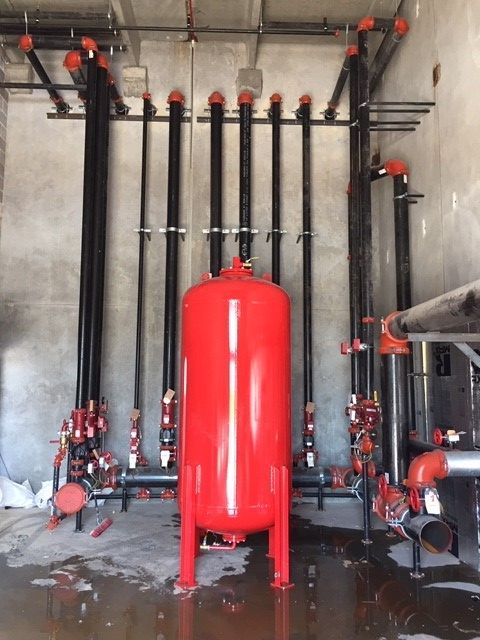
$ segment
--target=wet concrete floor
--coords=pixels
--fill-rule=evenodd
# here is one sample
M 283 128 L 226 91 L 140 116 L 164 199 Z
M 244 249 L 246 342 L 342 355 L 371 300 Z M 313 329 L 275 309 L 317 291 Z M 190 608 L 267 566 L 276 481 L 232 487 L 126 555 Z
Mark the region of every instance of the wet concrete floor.
M 202 586 L 191 592 L 175 592 L 173 575 L 163 586 L 148 587 L 144 575 L 140 585 L 122 576 L 92 569 L 84 557 L 72 555 L 51 563 L 10 566 L 8 552 L 0 556 L 0 640 L 53 639 L 120 640 L 308 640 L 343 640 L 371 638 L 379 640 L 431 640 L 436 637 L 447 640 L 480 638 L 480 574 L 463 565 L 426 568 L 423 580 L 411 580 L 408 567 L 399 567 L 387 553 L 398 542 L 387 538 L 382 530 L 373 532 L 374 544 L 366 548 L 361 541 L 362 531 L 338 529 L 313 524 L 302 517 L 292 515 L 291 554 L 293 589 L 278 592 L 269 587 L 273 564 L 266 558 L 267 538 L 263 533 L 248 539 L 250 551 L 244 572 L 233 576 L 227 560 L 213 586 Z M 52 544 L 58 544 L 58 539 L 52 535 Z

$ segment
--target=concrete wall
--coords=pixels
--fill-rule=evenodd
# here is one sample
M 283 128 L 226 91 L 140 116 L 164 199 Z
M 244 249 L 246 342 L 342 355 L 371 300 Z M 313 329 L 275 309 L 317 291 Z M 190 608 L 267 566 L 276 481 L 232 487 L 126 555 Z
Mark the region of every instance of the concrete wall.
M 11 96 L 8 128 L 4 223 L 2 228 L 1 267 L 4 297 L 2 319 L 3 354 L 0 446 L 10 473 L 14 479 L 30 478 L 34 483 L 50 477 L 55 446 L 48 444 L 74 402 L 82 186 L 83 122 L 46 120 L 49 100 L 37 92 L 31 96 Z M 348 336 L 346 200 L 345 191 L 348 180 L 348 129 L 317 127 L 312 129 L 312 224 L 319 234 L 314 241 L 314 275 L 315 399 L 317 403 L 317 443 L 323 464 L 347 462 L 348 436 L 343 412 L 349 387 L 349 361 L 339 355 L 339 343 Z M 148 67 L 150 90 L 161 114 L 165 114 L 166 98 L 171 89 L 183 90 L 194 117 L 191 125 L 183 124 L 181 225 L 187 228 L 186 242 L 181 244 L 181 287 L 182 292 L 208 270 L 208 246 L 201 229 L 209 226 L 209 125 L 195 122 L 196 115 L 204 115 L 208 95 L 215 89 L 225 93 L 228 110 L 236 109 L 235 78 L 247 59 L 243 45 L 224 43 L 197 44 L 192 55 L 190 45 L 144 42 L 141 63 Z M 113 122 L 111 132 L 110 188 L 104 350 L 103 394 L 109 399 L 111 428 L 107 444 L 123 463 L 127 460 L 130 412 L 132 408 L 138 237 L 132 230 L 138 225 L 141 123 Z M 331 44 L 297 45 L 260 44 L 257 67 L 263 69 L 264 90 L 255 106 L 258 117 L 263 117 L 273 91 L 284 94 L 284 117 L 292 117 L 300 95 L 310 92 L 316 117 L 325 106 L 344 57 L 344 41 Z M 292 419 L 295 446 L 299 445 L 302 417 L 301 244 L 295 244 L 301 228 L 301 128 L 290 125 L 282 129 L 282 190 L 283 226 L 289 233 L 283 237 L 283 283 L 293 301 L 293 404 Z M 143 408 L 144 450 L 151 463 L 156 465 L 161 380 L 165 238 L 155 232 L 147 246 L 144 390 Z M 270 269 L 270 245 L 266 244 L 264 230 L 270 229 L 270 127 L 253 127 L 253 226 L 261 230 L 252 247 L 259 275 Z M 151 128 L 148 198 L 148 225 L 155 230 L 165 225 L 168 124 L 154 123 Z M 238 227 L 238 126 L 225 125 L 224 205 L 225 227 Z M 42 57 L 53 78 L 64 80 L 59 59 Z M 224 264 L 237 252 L 233 237 L 226 238 Z M 140 100 L 131 100 L 132 113 L 141 113 Z M 120 76 L 121 59 L 115 70 Z

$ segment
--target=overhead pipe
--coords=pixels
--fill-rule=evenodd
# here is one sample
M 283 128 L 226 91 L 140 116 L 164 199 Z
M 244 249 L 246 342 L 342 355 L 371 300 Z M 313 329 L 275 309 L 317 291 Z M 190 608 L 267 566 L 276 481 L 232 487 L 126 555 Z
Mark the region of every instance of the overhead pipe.
M 182 230 L 179 227 L 181 123 L 184 108 L 184 96 L 178 91 L 172 91 L 168 96 L 169 112 L 168 182 L 167 193 L 167 223 L 165 231 L 166 242 L 164 317 L 163 366 L 163 379 L 162 416 L 159 434 L 161 466 L 165 468 L 176 461 L 176 445 L 174 408 L 175 404 L 174 396 L 176 385 L 177 308 L 178 270 L 178 238 Z
M 270 98 L 270 106 L 269 115 L 272 126 L 272 225 L 270 233 L 272 238 L 272 283 L 280 285 L 281 269 L 280 246 L 282 234 L 281 225 L 280 178 L 280 129 L 281 107 L 282 98 L 279 93 L 274 93 Z
M 324 113 L 325 120 L 335 120 L 337 115 L 336 110 L 340 101 L 341 96 L 350 72 L 350 58 L 353 56 L 358 56 L 358 46 L 351 46 L 347 48 L 346 53 L 334 90 L 330 99 L 327 104 L 327 108 Z
M 370 127 L 368 53 L 369 30 L 373 29 L 377 19 L 370 16 L 360 20 L 357 28 L 358 34 L 359 67 L 358 72 L 359 99 L 358 112 L 360 151 L 359 185 L 361 256 L 362 342 L 366 347 L 361 354 L 361 394 L 368 399 L 372 399 L 374 379 L 374 361 L 373 328 L 374 322 L 372 268 L 372 224 L 370 146 Z
M 239 94 L 238 99 L 240 126 L 240 174 L 239 197 L 239 254 L 241 259 L 244 263 L 249 261 L 251 257 L 251 240 L 252 236 L 251 219 L 251 126 L 253 103 L 254 102 L 252 93 L 247 90 Z
M 52 85 L 51 81 L 46 71 L 37 56 L 34 50 L 34 41 L 32 35 L 25 34 L 20 37 L 18 46 L 25 54 L 42 83 L 46 85 Z M 57 113 L 67 113 L 70 111 L 70 107 L 59 94 L 55 88 L 46 88 L 47 91 L 52 101 L 55 105 Z
M 210 272 L 214 278 L 219 275 L 222 263 L 223 221 L 223 188 L 222 162 L 223 142 L 222 135 L 225 99 L 219 92 L 215 92 L 210 95 L 209 100 L 211 124 L 210 131 L 210 227 L 209 231 L 210 251 Z
M 409 333 L 421 333 L 431 331 L 439 331 L 460 326 L 480 319 L 480 280 L 476 280 L 432 299 L 400 312 L 390 314 L 384 322 L 393 337 L 398 340 L 406 340 Z
M 378 86 L 380 80 L 399 45 L 404 36 L 409 32 L 409 25 L 407 20 L 400 17 L 396 17 L 393 26 L 389 28 L 378 49 L 376 55 L 370 68 L 370 94 L 372 96 Z
M 81 47 L 81 42 L 79 38 L 65 35 L 42 35 L 36 32 L 29 37 L 34 38 L 34 46 L 36 50 L 73 50 Z M 118 43 L 118 39 L 116 40 L 108 37 L 97 40 L 98 51 L 103 52 L 126 52 L 128 47 Z M 3 46 L 14 46 L 18 43 L 7 40 Z M 25 25 L 21 25 L 18 33 L 24 33 Z M 0 31 L 4 32 L 4 25 L 1 25 Z M 32 32 L 34 31 L 32 26 Z

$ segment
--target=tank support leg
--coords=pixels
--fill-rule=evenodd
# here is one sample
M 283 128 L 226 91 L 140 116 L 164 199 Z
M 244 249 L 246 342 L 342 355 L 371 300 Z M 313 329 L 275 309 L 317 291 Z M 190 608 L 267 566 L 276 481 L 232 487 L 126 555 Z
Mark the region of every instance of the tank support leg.
M 292 586 L 289 581 L 289 522 L 290 500 L 290 482 L 289 473 L 287 467 L 282 467 L 279 469 L 274 467 L 274 498 L 275 502 L 274 551 L 275 560 L 274 569 L 274 581 L 270 584 L 277 588 L 288 588 Z
M 188 465 L 184 467 L 182 482 L 185 483 L 184 499 L 181 510 L 181 532 L 180 555 L 180 575 L 176 585 L 181 588 L 186 589 L 196 587 L 195 574 L 195 567 L 196 545 L 198 542 L 198 531 L 195 525 L 195 505 L 194 476 L 192 467 Z
M 267 557 L 273 559 L 275 556 L 275 527 L 271 527 L 268 531 L 268 550 Z

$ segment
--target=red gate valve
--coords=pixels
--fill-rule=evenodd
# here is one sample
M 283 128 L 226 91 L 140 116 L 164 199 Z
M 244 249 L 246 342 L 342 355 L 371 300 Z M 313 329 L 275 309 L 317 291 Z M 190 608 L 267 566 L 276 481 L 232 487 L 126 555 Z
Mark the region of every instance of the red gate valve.
M 341 343 L 341 355 L 350 355 L 354 353 L 359 353 L 367 349 L 368 345 L 361 342 L 360 338 L 353 338 L 351 347 L 347 341 Z
M 72 412 L 73 424 L 73 430 L 71 438 L 74 444 L 80 444 L 85 442 L 86 430 L 86 408 L 77 408 Z

